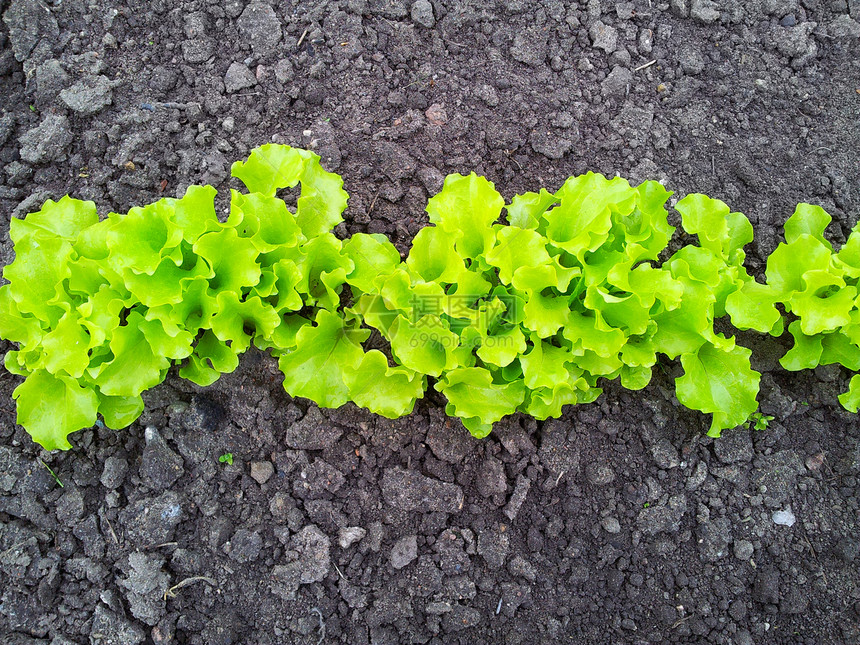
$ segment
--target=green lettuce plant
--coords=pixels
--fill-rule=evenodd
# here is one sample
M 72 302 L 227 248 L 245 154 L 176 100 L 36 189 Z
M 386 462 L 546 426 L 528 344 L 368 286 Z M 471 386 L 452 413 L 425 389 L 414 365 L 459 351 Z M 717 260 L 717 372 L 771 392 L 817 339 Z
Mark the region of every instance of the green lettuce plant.
M 754 235 L 746 217 L 703 195 L 691 195 L 676 203 L 689 242 L 663 261 L 673 231 L 665 206 L 671 194 L 655 181 L 636 185 L 592 173 L 568 179 L 558 191 L 518 194 L 508 204 L 486 178 L 452 174 L 426 207 L 431 223 L 417 234 L 405 260 L 384 235 L 356 234 L 343 241 L 333 234 L 349 199 L 340 177 L 322 169 L 314 153 L 269 143 L 232 168 L 248 192 L 232 191 L 229 216 L 222 224 L 215 215 L 213 187 L 192 186 L 181 199 L 168 199 L 99 220 L 94 204 L 65 197 L 10 225 L 16 258 L 3 272 L 9 283 L 0 289 L 0 336 L 19 345 L 4 359 L 7 369 L 26 378 L 15 391 L 19 422 L 45 449 L 69 448 L 68 434 L 93 425 L 100 414 L 108 428 L 124 428 L 142 414 L 142 392 L 160 383 L 175 365 L 181 377 L 206 386 L 237 367 L 240 355 L 253 344 L 277 357 L 287 393 L 333 408 L 350 401 L 388 418 L 409 414 L 430 385 L 447 397 L 447 414 L 458 417 L 476 437 L 487 436 L 496 420 L 518 411 L 543 419 L 560 415 L 564 405 L 594 401 L 601 393 L 600 380 L 618 378 L 629 390 L 645 387 L 660 354 L 679 360 L 684 373 L 675 381 L 680 403 L 712 415 L 709 435 L 742 424 L 756 411 L 759 374 L 750 368 L 750 351 L 714 329 L 715 320 L 728 315 L 735 326 L 780 335 L 784 324 L 777 303 L 798 317 L 789 326 L 797 345 L 782 361 L 790 369 L 837 361 L 855 370 L 860 366 L 855 299 L 860 271 L 860 237 L 834 255 L 821 234 L 830 216 L 804 204 L 786 226 L 786 242 L 768 261 L 767 284 L 756 283 L 744 269 L 744 247 Z M 295 209 L 288 208 L 277 191 L 299 187 Z M 860 387 L 854 380 L 843 403 L 856 409 Z
M 761 315 L 772 318 L 779 314 L 774 306 L 779 303 L 794 319 L 787 327 L 793 339 L 793 346 L 779 361 L 789 371 L 815 368 L 819 365 L 839 364 L 854 372 L 860 371 L 860 307 L 858 303 L 858 283 L 860 279 L 860 228 L 855 227 L 838 253 L 823 235 L 832 218 L 821 207 L 801 203 L 785 225 L 785 239 L 767 259 L 765 286 L 750 281 L 742 290 L 757 294 Z M 849 390 L 838 397 L 841 404 L 848 410 L 856 413 L 860 404 L 860 375 L 856 374 L 850 379 Z M 763 325 L 750 325 L 753 329 L 763 330 Z M 739 299 L 747 299 L 743 292 Z

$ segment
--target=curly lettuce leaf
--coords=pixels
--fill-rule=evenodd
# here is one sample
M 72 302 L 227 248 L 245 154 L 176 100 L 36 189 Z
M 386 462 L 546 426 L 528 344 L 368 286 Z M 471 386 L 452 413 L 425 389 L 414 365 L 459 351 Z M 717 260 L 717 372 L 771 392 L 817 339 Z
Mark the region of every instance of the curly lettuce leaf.
M 494 383 L 491 373 L 485 369 L 477 367 L 459 367 L 447 372 L 437 383 L 435 388 L 449 400 L 445 410 L 449 415 L 459 417 L 467 429 L 477 438 L 482 438 L 488 435 L 494 423 L 509 414 L 513 413 L 524 400 L 526 392 L 524 384 L 520 381 L 505 383 Z
M 756 396 L 758 392 L 760 374 L 751 369 L 749 361 L 751 350 L 737 345 L 727 350 L 705 343 L 696 352 L 681 354 L 681 363 L 685 374 L 675 380 L 678 401 L 689 408 L 713 415 L 708 435 L 719 438 L 721 431 L 743 424 L 757 408 Z
M 423 396 L 427 378 L 421 373 L 402 367 L 390 367 L 384 354 L 377 350 L 371 350 L 365 354 L 357 365 L 344 367 L 343 376 L 351 400 L 361 407 L 365 408 L 376 414 L 392 419 L 407 415 L 413 411 L 416 400 Z
M 344 370 L 358 365 L 365 354 L 360 344 L 366 340 L 370 332 L 350 326 L 337 314 L 322 309 L 317 312 L 314 326 L 304 326 L 297 333 L 297 348 L 280 355 L 279 366 L 284 375 L 284 388 L 290 396 L 309 398 L 324 407 L 338 407 L 349 401 L 349 389 L 344 377 Z
M 79 384 L 77 380 L 69 376 L 52 374 L 45 370 L 37 370 L 28 376 L 25 381 L 14 390 L 13 397 L 17 402 L 17 422 L 24 427 L 33 439 L 47 450 L 61 449 L 66 450 L 72 447 L 67 437 L 75 431 L 92 426 L 96 420 L 99 403 L 98 397 L 94 389 Z
M 467 176 L 453 174 L 446 177 L 442 190 L 429 200 L 426 208 L 430 222 L 454 237 L 456 250 L 462 258 L 476 258 L 484 254 L 493 243 L 494 233 L 491 225 L 499 219 L 504 204 L 504 200 L 489 180 L 472 173 Z
M 679 201 L 675 207 L 682 217 L 682 226 L 687 233 L 697 235 L 702 248 L 712 251 L 723 258 L 730 265 L 742 266 L 744 258 L 743 247 L 753 240 L 753 229 L 748 219 L 742 213 L 734 212 L 722 201 L 700 194 L 691 194 Z
M 353 264 L 353 269 L 346 275 L 346 280 L 349 284 L 366 293 L 374 292 L 377 287 L 377 281 L 380 277 L 391 274 L 401 263 L 400 254 L 385 235 L 356 233 L 343 243 L 343 253 Z
M 347 205 L 348 195 L 342 188 L 343 182 L 339 176 L 324 170 L 320 164 L 320 157 L 309 151 L 276 144 L 267 144 L 253 150 L 247 161 L 234 163 L 231 169 L 232 175 L 240 179 L 251 193 L 259 193 L 272 198 L 278 189 L 293 188 L 301 181 L 301 193 L 297 201 L 296 221 L 308 240 L 330 230 L 343 221 L 342 214 Z
M 23 219 L 13 218 L 10 222 L 10 237 L 15 245 L 28 234 L 34 234 L 45 239 L 52 237 L 68 242 L 73 242 L 81 232 L 99 222 L 95 204 L 91 201 L 84 201 L 65 196 L 58 201 L 47 200 L 39 211 L 30 213 Z

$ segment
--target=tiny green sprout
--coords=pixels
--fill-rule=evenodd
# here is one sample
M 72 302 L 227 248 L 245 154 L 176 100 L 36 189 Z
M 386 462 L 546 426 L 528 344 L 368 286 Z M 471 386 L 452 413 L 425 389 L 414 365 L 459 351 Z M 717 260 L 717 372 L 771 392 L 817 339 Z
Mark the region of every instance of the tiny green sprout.
M 36 108 L 32 103 L 31 105 L 30 103 L 29 108 L 32 112 L 36 112 Z
M 63 483 L 52 469 L 41 459 L 38 460 L 52 476 L 60 487 L 65 488 Z
M 650 502 L 646 502 L 643 504 L 643 508 L 646 509 L 650 507 Z
M 770 421 L 774 420 L 774 416 L 765 415 L 759 412 L 755 412 L 750 415 L 749 422 L 753 430 L 760 431 L 766 430 L 768 428 Z
M 219 458 L 219 462 L 222 463 L 227 463 L 228 465 L 232 465 L 233 463 L 233 457 L 232 453 L 223 453 Z

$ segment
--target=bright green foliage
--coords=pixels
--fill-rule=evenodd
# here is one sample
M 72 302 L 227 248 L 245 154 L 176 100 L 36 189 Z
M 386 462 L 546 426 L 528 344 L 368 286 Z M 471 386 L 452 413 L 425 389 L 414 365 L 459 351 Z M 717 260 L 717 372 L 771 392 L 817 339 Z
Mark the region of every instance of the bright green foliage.
M 743 215 L 704 195 L 690 195 L 676 204 L 686 232 L 699 238 L 660 261 L 675 230 L 668 222 L 666 204 L 671 194 L 655 181 L 633 187 L 625 180 L 590 173 L 569 179 L 557 192 L 526 193 L 506 203 L 490 181 L 476 175 L 451 175 L 427 207 L 431 225 L 419 231 L 405 257 L 382 235 L 356 234 L 344 241 L 332 234 L 348 202 L 340 177 L 323 170 L 312 152 L 268 144 L 232 167 L 249 192 L 232 191 L 230 212 L 224 224 L 215 216 L 213 187 L 190 187 L 182 199 L 168 199 L 99 220 L 93 204 L 66 197 L 9 226 L 17 259 L 3 271 L 10 284 L 0 288 L 0 336 L 19 345 L 4 358 L 7 369 L 26 378 L 15 391 L 19 422 L 46 448 L 69 448 L 67 434 L 92 425 L 100 414 L 108 427 L 125 427 L 143 412 L 142 393 L 162 381 L 175 365 L 181 377 L 206 386 L 237 367 L 240 355 L 254 345 L 277 356 L 287 392 L 333 408 L 350 401 L 389 418 L 409 414 L 430 383 L 448 399 L 447 414 L 458 417 L 475 436 L 484 437 L 501 417 L 520 411 L 540 419 L 560 416 L 563 406 L 596 400 L 601 379 L 619 379 L 629 390 L 645 388 L 660 355 L 679 360 L 685 373 L 675 383 L 679 402 L 713 416 L 709 435 L 743 423 L 755 413 L 759 374 L 750 368 L 750 352 L 714 330 L 715 320 L 728 314 L 736 327 L 780 335 L 784 325 L 779 303 L 796 318 L 788 327 L 796 342 L 782 362 L 790 370 L 835 362 L 860 371 L 860 308 L 856 307 L 860 274 L 860 231 L 836 254 L 823 235 L 830 218 L 821 208 L 802 204 L 786 225 L 786 241 L 768 260 L 766 285 L 755 282 L 744 269 L 744 246 L 752 240 L 752 227 Z M 849 410 L 860 406 L 860 377 L 840 399 Z M 278 190 L 300 188 L 294 211 L 278 196 Z
M 283 146 L 265 146 L 235 168 L 237 176 L 258 191 L 243 195 L 233 190 L 229 218 L 223 225 L 215 216 L 213 188 L 192 186 L 181 200 L 168 198 L 122 215 L 113 213 L 100 223 L 94 204 L 65 197 L 9 225 L 17 259 L 3 271 L 10 284 L 0 288 L 0 337 L 19 343 L 19 350 L 6 353 L 6 366 L 27 379 L 16 390 L 19 422 L 46 448 L 69 448 L 68 433 L 93 425 L 99 413 L 108 427 L 126 427 L 143 412 L 142 392 L 162 382 L 171 366 L 181 362 L 180 375 L 204 386 L 238 366 L 238 357 L 253 343 L 281 354 L 294 350 L 301 329 L 310 322 L 296 313 L 312 302 L 336 308 L 346 275 L 355 265 L 341 250 L 341 242 L 328 232 L 340 219 L 347 202 L 340 178 L 321 169 L 317 155 Z M 277 189 L 302 184 L 296 214 L 273 195 Z M 342 391 L 327 393 L 337 405 L 345 401 Z
M 760 412 L 755 412 L 750 417 L 748 421 L 752 429 L 758 431 L 765 431 L 769 426 L 770 422 L 774 420 L 774 416 L 766 415 Z
M 860 276 L 860 225 L 856 226 L 840 251 L 835 252 L 823 233 L 832 219 L 821 207 L 801 203 L 785 225 L 785 239 L 768 258 L 766 274 L 774 302 L 781 303 L 796 319 L 787 327 L 794 340 L 793 346 L 779 362 L 788 370 L 810 369 L 820 365 L 839 364 L 854 372 L 860 371 L 860 307 L 857 302 Z M 848 391 L 838 397 L 845 409 L 856 412 L 860 403 L 860 377 L 855 374 L 851 379 Z

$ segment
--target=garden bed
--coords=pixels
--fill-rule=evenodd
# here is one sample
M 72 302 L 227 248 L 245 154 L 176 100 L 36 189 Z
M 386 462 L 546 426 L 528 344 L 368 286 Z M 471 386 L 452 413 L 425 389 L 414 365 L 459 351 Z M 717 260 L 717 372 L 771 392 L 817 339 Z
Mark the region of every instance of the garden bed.
M 237 371 L 202 389 L 173 375 L 146 395 L 145 416 L 125 431 L 96 428 L 72 435 L 73 451 L 46 454 L 17 426 L 11 392 L 21 379 L 3 373 L 0 393 L 0 635 L 9 643 L 666 643 L 860 643 L 860 423 L 836 402 L 851 374 L 839 367 L 787 374 L 777 363 L 792 339 L 740 334 L 762 379 L 760 410 L 773 418 L 766 429 L 737 428 L 710 440 L 705 417 L 679 406 L 672 389 L 680 365 L 663 360 L 646 389 L 632 393 L 611 382 L 598 402 L 567 409 L 561 419 L 538 422 L 524 414 L 506 418 L 483 440 L 472 439 L 432 390 L 411 416 L 392 421 L 349 406 L 329 411 L 284 393 L 276 361 L 254 349 L 244 355 Z M 678 196 L 701 191 L 747 214 L 756 232 L 746 263 L 758 277 L 797 201 L 820 203 L 835 219 L 827 234 L 838 247 L 860 216 L 860 6 L 852 1 L 684 2 L 492 3 L 488 5 L 370 0 L 284 4 L 206 2 L 81 5 L 12 0 L 3 9 L 0 139 L 3 264 L 12 260 L 7 221 L 66 194 L 95 201 L 102 215 L 184 192 L 191 183 L 218 187 L 221 213 L 232 186 L 229 164 L 268 140 L 314 149 L 327 169 L 342 175 L 351 199 L 337 234 L 385 233 L 402 252 L 428 220 L 423 208 L 449 172 L 484 174 L 507 199 L 590 170 L 662 182 Z

